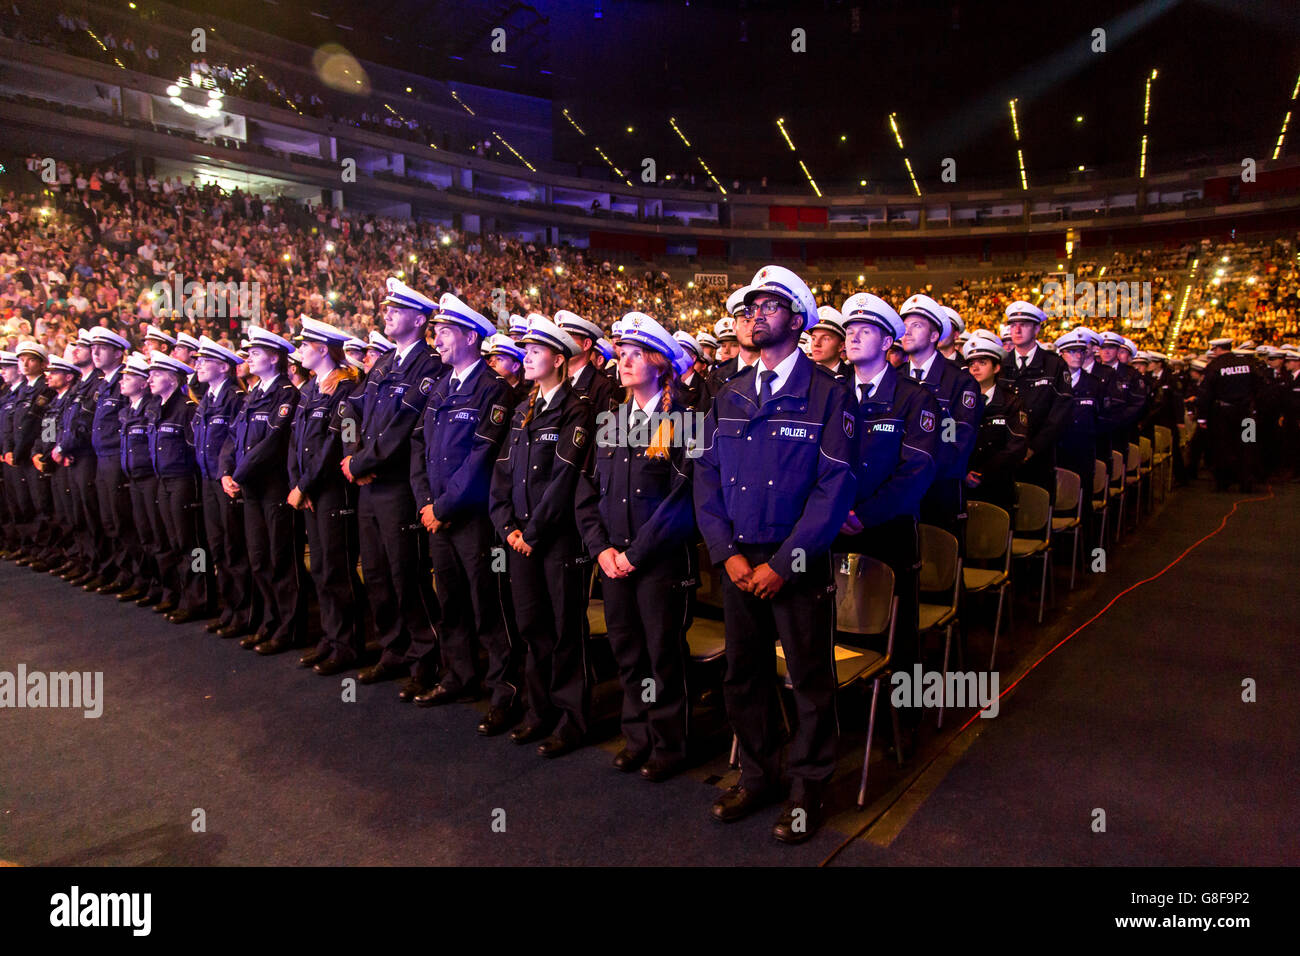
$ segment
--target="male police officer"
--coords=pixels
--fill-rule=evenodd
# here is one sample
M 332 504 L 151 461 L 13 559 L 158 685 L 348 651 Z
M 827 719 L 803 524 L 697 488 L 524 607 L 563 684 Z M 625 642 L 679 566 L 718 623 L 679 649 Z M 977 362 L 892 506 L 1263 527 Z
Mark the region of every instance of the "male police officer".
M 850 381 L 857 407 L 855 431 L 859 447 L 853 466 L 857 479 L 856 501 L 843 530 L 847 536 L 844 550 L 864 554 L 884 562 L 894 571 L 899 605 L 894 650 L 900 671 L 906 671 L 915 657 L 918 620 L 920 554 L 918 524 L 921 501 L 934 478 L 939 450 L 939 407 L 929 389 L 899 373 L 886 359 L 891 345 L 905 334 L 902 320 L 889 304 L 871 293 L 855 293 L 841 306 L 846 332 L 846 351 L 855 375 Z
M 1140 374 L 1128 364 L 1120 362 L 1120 349 L 1129 349 L 1132 355 L 1132 346 L 1124 337 L 1112 331 L 1106 331 L 1100 335 L 1099 362 L 1111 370 L 1113 381 L 1111 397 L 1111 420 L 1114 427 L 1112 435 L 1113 451 L 1118 451 L 1127 459 L 1128 445 L 1138 443 L 1140 437 L 1139 424 L 1146 411 L 1147 397 L 1146 385 Z
M 799 333 L 816 321 L 817 306 L 807 286 L 790 270 L 768 265 L 758 272 L 744 298 L 760 358 L 719 392 L 705 422 L 694 490 L 698 523 L 713 562 L 726 566 L 723 581 L 727 666 L 724 691 L 728 715 L 739 741 L 742 763 L 741 781 L 712 806 L 713 817 L 724 823 L 740 819 L 774 800 L 779 785 L 782 738 L 774 642 L 781 640 L 794 693 L 798 726 L 789 749 L 790 797 L 772 833 L 780 840 L 797 843 L 810 837 L 820 822 L 822 793 L 834 770 L 836 717 L 833 657 L 834 590 L 829 549 L 852 504 L 854 412 L 847 389 L 820 371 L 797 348 Z
M 1235 477 L 1244 493 L 1251 492 L 1255 469 L 1255 436 L 1246 434 L 1252 425 L 1262 379 L 1252 356 L 1235 354 L 1231 349 L 1231 339 L 1217 339 L 1211 342 L 1213 356 L 1205 370 L 1197 400 L 1197 422 L 1199 427 L 1207 429 L 1217 491 L 1226 491 Z
M 746 286 L 732 292 L 726 303 L 727 316 L 714 326 L 719 342 L 719 351 L 734 338 L 736 353 L 715 365 L 709 376 L 710 393 L 716 395 L 725 383 L 756 362 L 759 352 L 752 339 L 754 321 L 748 314 L 745 299 L 750 287 Z
M 128 340 L 106 328 L 94 328 L 90 334 L 92 360 L 101 377 L 94 391 L 95 405 L 91 428 L 91 443 L 96 460 L 95 487 L 104 557 L 98 569 L 99 575 L 82 584 L 83 590 L 104 593 L 120 593 L 131 587 L 137 577 L 137 533 L 132 517 L 132 506 L 126 477 L 123 472 L 120 453 L 122 433 L 120 414 L 127 403 L 121 392 L 120 385 L 126 353 L 131 349 Z M 145 592 L 141 588 L 131 600 L 141 598 Z
M 603 331 L 594 323 L 566 310 L 558 310 L 555 315 L 554 322 L 571 335 L 579 346 L 579 351 L 569 360 L 568 373 L 574 391 L 590 400 L 595 414 L 601 414 L 615 407 L 615 385 L 596 368 L 593 362 L 593 353 Z
M 1005 316 L 1012 335 L 1013 349 L 1003 364 L 999 383 L 1016 394 L 1028 420 L 1028 444 L 1024 460 L 1019 469 L 1017 478 L 1047 490 L 1054 500 L 1055 494 L 1055 448 L 1071 414 L 1071 399 L 1064 387 L 1065 363 L 1061 357 L 1040 346 L 1036 339 L 1040 327 L 1047 317 L 1041 309 L 1025 301 L 1016 301 L 1006 307 Z
M 841 360 L 841 354 L 845 346 L 845 333 L 844 318 L 840 311 L 829 305 L 824 305 L 818 309 L 818 321 L 809 332 L 811 343 L 811 358 L 818 364 L 843 381 L 847 382 L 852 371 L 850 363 Z
M 1101 380 L 1082 368 L 1089 351 L 1090 341 L 1084 330 L 1077 328 L 1060 336 L 1055 342 L 1057 353 L 1067 365 L 1065 381 L 1072 400 L 1072 416 L 1058 438 L 1057 459 L 1060 466 L 1079 475 L 1083 505 L 1081 533 L 1085 542 L 1092 542 L 1091 529 L 1093 492 L 1098 434 L 1108 423 L 1107 389 Z
M 905 302 L 900 313 L 905 329 L 902 346 L 909 359 L 900 370 L 927 387 L 935 397 L 940 411 L 939 429 L 940 439 L 936 476 L 922 503 L 922 519 L 955 535 L 964 554 L 965 499 L 964 486 L 969 458 L 974 449 L 983 412 L 983 399 L 977 384 L 968 372 L 939 355 L 936 344 L 950 334 L 950 321 L 937 301 L 922 294 L 915 294 Z
M 374 629 L 384 649 L 380 662 L 359 672 L 363 684 L 408 675 L 398 695 L 407 702 L 430 687 L 438 667 L 434 619 L 438 612 L 429 574 L 421 556 L 417 514 L 410 486 L 410 436 L 419 421 L 427 397 L 445 368 L 425 339 L 427 321 L 437 305 L 396 278 L 388 278 L 384 326 L 397 347 L 379 358 L 368 372 L 366 384 L 349 415 L 359 415 L 358 440 L 342 463 L 343 475 L 360 486 L 359 513 L 362 571 L 371 602 Z
M 487 737 L 507 729 L 517 695 L 510 641 L 502 619 L 500 577 L 493 569 L 494 532 L 487 508 L 492 469 L 509 428 L 513 403 L 510 387 L 481 360 L 480 340 L 494 333 L 492 323 L 453 294 L 444 293 L 433 318 L 435 347 L 444 366 L 452 370 L 435 384 L 411 439 L 410 483 L 422 525 L 430 534 L 430 550 L 442 617 L 442 675 L 437 685 L 414 699 L 419 707 L 477 700 L 483 682 L 491 696 L 491 709 L 478 730 Z M 488 654 L 488 670 L 481 681 L 476 649 L 481 644 Z

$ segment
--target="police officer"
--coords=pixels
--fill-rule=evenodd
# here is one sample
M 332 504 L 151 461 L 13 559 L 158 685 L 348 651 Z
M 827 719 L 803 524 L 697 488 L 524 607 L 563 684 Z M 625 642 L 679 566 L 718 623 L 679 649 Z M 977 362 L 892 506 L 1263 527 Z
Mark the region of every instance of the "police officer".
M 695 527 L 691 485 L 691 464 L 681 423 L 690 410 L 672 391 L 677 369 L 695 361 L 661 325 L 645 313 L 632 312 L 624 316 L 620 351 L 621 379 L 630 394 L 616 418 L 628 421 L 628 430 L 620 436 L 617 428 L 600 428 L 594 474 L 580 477 L 576 511 L 586 549 L 599 565 L 606 620 L 623 690 L 622 725 L 624 744 L 613 765 L 623 773 L 640 769 L 644 778 L 658 783 L 676 774 L 686 763 L 690 701 L 686 683 L 689 589 L 694 587 L 693 561 Z
M 372 370 L 379 358 L 394 350 L 394 343 L 377 330 L 372 329 L 369 334 L 366 347 L 364 368 L 367 374 Z
M 342 349 L 348 333 L 303 315 L 298 339 L 303 368 L 312 375 L 302 389 L 295 414 L 288 460 L 290 490 L 286 502 L 304 518 L 306 540 L 311 553 L 310 571 L 318 601 L 322 635 L 315 648 L 301 657 L 299 664 L 327 677 L 352 667 L 364 653 L 365 637 L 364 617 L 365 597 L 356 569 L 360 554 L 356 512 L 357 488 L 344 478 L 339 467 L 343 457 L 343 421 L 349 417 L 350 398 L 360 387 L 360 373 L 347 362 Z
M 852 368 L 850 364 L 841 359 L 845 345 L 845 331 L 843 319 L 840 311 L 829 305 L 822 305 L 818 311 L 818 320 L 808 332 L 811 347 L 810 356 L 816 363 L 847 384 Z
M 853 294 L 841 306 L 846 332 L 846 352 L 855 374 L 850 380 L 856 411 L 854 437 L 858 444 L 853 466 L 857 481 L 854 506 L 843 529 L 845 536 L 835 550 L 863 554 L 886 563 L 895 573 L 895 592 L 899 599 L 894 650 L 899 670 L 907 670 L 915 657 L 918 627 L 920 550 L 918 526 L 921 502 L 935 476 L 939 451 L 938 404 L 929 390 L 895 370 L 886 357 L 892 345 L 904 335 L 904 324 L 893 307 L 879 297 L 866 292 Z M 919 710 L 910 715 L 919 721 Z
M 719 360 L 714 366 L 708 380 L 711 394 L 716 395 L 724 384 L 757 361 L 759 351 L 752 340 L 753 319 L 748 316 L 745 297 L 750 288 L 746 286 L 731 292 L 726 303 L 727 315 L 714 326 L 719 343 Z
M 145 336 L 142 342 L 142 351 L 149 359 L 156 351 L 167 355 L 176 344 L 175 338 L 157 326 L 150 324 L 147 328 Z
M 150 425 L 150 454 L 157 479 L 157 512 L 161 531 L 157 559 L 164 588 L 163 606 L 173 605 L 167 619 L 179 625 L 204 617 L 207 603 L 206 574 L 207 554 L 197 548 L 199 541 L 197 515 L 199 504 L 192 423 L 195 407 L 185 386 L 195 369 L 167 354 L 155 351 L 150 365 L 149 386 L 156 403 L 145 413 Z
M 722 566 L 727 665 L 724 688 L 727 713 L 740 745 L 741 780 L 711 807 L 714 818 L 725 823 L 740 819 L 774 800 L 780 783 L 782 739 L 774 643 L 781 640 L 794 694 L 798 725 L 787 756 L 792 789 L 772 834 L 784 842 L 799 842 L 813 835 L 821 821 L 821 800 L 835 764 L 834 590 L 829 549 L 855 500 L 853 472 L 855 417 L 848 390 L 797 350 L 799 333 L 816 322 L 817 305 L 805 283 L 789 269 L 767 265 L 756 274 L 744 298 L 759 359 L 719 391 L 703 427 L 702 455 L 695 463 L 694 498 L 697 520 L 712 560 Z
M 230 499 L 242 496 L 246 541 L 253 582 L 262 599 L 261 628 L 239 641 L 242 648 L 258 648 L 259 653 L 275 654 L 292 648 L 305 629 L 302 587 L 294 540 L 293 510 L 287 501 L 289 489 L 287 458 L 294 413 L 300 398 L 299 390 L 288 380 L 288 356 L 294 347 L 290 341 L 257 326 L 249 326 L 248 367 L 259 383 L 248 391 L 221 454 L 222 488 Z
M 74 557 L 76 518 L 67 468 L 61 466 L 54 456 L 62 423 L 68 408 L 73 407 L 73 387 L 80 374 L 75 365 L 58 356 L 52 356 L 46 361 L 45 380 L 54 395 L 47 407 L 33 449 L 33 462 L 45 480 L 50 491 L 50 512 L 48 516 L 48 543 L 40 562 L 53 574 L 59 574 Z
M 73 362 L 78 377 L 72 386 L 72 394 L 64 405 L 60 421 L 58 439 L 51 454 L 67 487 L 70 514 L 74 524 L 76 556 L 60 574 L 71 583 L 82 585 L 96 576 L 106 553 L 101 537 L 95 483 L 95 457 L 91 442 L 91 434 L 95 405 L 95 394 L 100 376 L 90 359 L 91 347 L 87 330 L 82 329 L 72 350 Z
M 1028 450 L 1029 418 L 1016 391 L 1001 384 L 999 377 L 1007 353 L 995 335 L 977 329 L 968 340 L 964 350 L 969 372 L 981 388 L 984 405 L 976 447 L 970 458 L 965 482 L 969 498 L 994 504 L 1015 516 L 1015 476 Z
M 121 436 L 120 451 L 120 468 L 129 485 L 130 509 L 125 519 L 135 531 L 133 542 L 136 552 L 129 561 L 135 574 L 130 587 L 120 593 L 119 601 L 133 600 L 138 607 L 157 607 L 165 602 L 157 555 L 165 548 L 157 512 L 158 481 L 150 453 L 150 430 L 149 413 L 155 403 L 149 388 L 150 365 L 147 356 L 140 352 L 132 354 L 124 367 L 118 384 L 124 403 L 119 412 Z
M 705 330 L 700 330 L 694 336 L 699 345 L 701 356 L 708 370 L 713 366 L 718 345 L 718 340 L 712 332 Z
M 32 460 L 34 447 L 39 437 L 54 393 L 44 378 L 47 357 L 46 348 L 33 340 L 19 342 L 16 351 L 21 378 L 10 423 L 10 434 L 5 446 L 5 461 L 15 468 L 18 480 L 22 553 L 15 563 L 39 571 L 48 570 L 48 565 L 42 560 L 50 545 L 51 532 L 50 521 L 52 498 L 48 480 Z
M 976 383 L 969 373 L 938 355 L 937 343 L 950 334 L 949 319 L 935 299 L 918 293 L 907 300 L 900 311 L 905 330 L 902 347 L 907 359 L 900 370 L 929 389 L 938 402 L 940 442 L 936 476 L 922 503 L 921 520 L 948 531 L 956 537 L 964 555 L 965 489 L 969 458 L 974 449 L 983 410 L 983 399 Z
M 194 366 L 201 346 L 201 340 L 186 332 L 178 332 L 176 336 L 176 344 L 169 354 L 184 364 Z M 195 374 L 190 377 L 185 386 L 191 398 L 195 403 L 199 402 L 202 398 L 207 386 Z
M 359 373 L 359 381 L 364 385 L 368 365 L 366 358 L 367 346 L 365 341 L 355 336 L 350 336 L 343 346 L 345 358 Z
M 511 409 L 521 401 L 526 400 L 532 386 L 524 379 L 522 367 L 524 352 L 510 337 L 497 332 L 485 341 L 487 365 L 505 382 L 511 391 Z
M 412 433 L 410 481 L 422 526 L 428 531 L 433 571 L 442 617 L 440 630 L 443 673 L 434 688 L 414 698 L 419 707 L 477 700 L 484 684 L 491 698 L 490 710 L 479 726 L 479 733 L 491 737 L 509 728 L 518 696 L 511 643 L 503 618 L 500 575 L 493 569 L 495 537 L 488 509 L 492 471 L 509 428 L 514 403 L 510 387 L 481 360 L 480 341 L 494 333 L 492 323 L 453 294 L 444 293 L 433 318 L 435 348 L 444 366 L 450 369 L 431 389 L 421 421 Z M 486 675 L 478 665 L 478 647 L 487 651 Z
M 950 333 L 946 338 L 938 343 L 938 350 L 942 356 L 962 368 L 966 368 L 963 350 L 967 337 L 965 322 L 957 311 L 945 305 L 941 305 L 942 310 L 949 320 L 950 326 Z
M 98 529 L 103 556 L 95 576 L 82 584 L 83 590 L 120 595 L 129 589 L 135 581 L 138 569 L 134 564 L 137 551 L 136 530 L 131 522 L 132 510 L 127 480 L 122 471 L 120 446 L 122 437 L 120 414 L 126 401 L 119 390 L 125 357 L 131 346 L 126 339 L 106 328 L 98 327 L 91 330 L 89 335 L 92 361 L 100 377 L 93 390 L 94 406 L 90 437 L 95 460 L 95 495 L 97 502 Z M 140 591 L 131 600 L 144 595 Z
M 1135 350 L 1131 342 L 1112 330 L 1101 333 L 1098 359 L 1101 364 L 1111 369 L 1113 382 L 1110 404 L 1112 430 L 1112 449 L 1121 453 L 1127 461 L 1128 445 L 1138 443 L 1140 436 L 1139 426 L 1146 410 L 1147 397 L 1145 383 L 1139 373 L 1129 365 L 1120 361 L 1120 350 L 1127 350 L 1131 356 Z
M 1150 398 L 1149 409 L 1143 428 L 1143 433 L 1153 438 L 1154 427 L 1161 426 L 1168 428 L 1172 436 L 1173 483 L 1176 488 L 1187 485 L 1186 465 L 1182 455 L 1181 434 L 1185 413 L 1184 396 L 1179 378 L 1167 370 L 1168 359 L 1162 352 L 1148 352 L 1150 368 L 1147 379 Z
M 1055 343 L 1058 354 L 1067 365 L 1065 384 L 1072 399 L 1072 416 L 1058 439 L 1057 458 L 1059 466 L 1078 475 L 1083 506 L 1081 532 L 1084 541 L 1092 542 L 1092 502 L 1098 433 L 1106 426 L 1108 412 L 1106 387 L 1102 380 L 1082 369 L 1090 348 L 1088 336 L 1077 328 L 1058 337 Z
M 433 626 L 439 612 L 422 546 L 422 532 L 410 486 L 410 438 L 423 413 L 425 400 L 445 368 L 425 339 L 426 323 L 436 307 L 434 302 L 392 277 L 388 278 L 384 328 L 396 346 L 372 365 L 364 390 L 353 395 L 349 412 L 357 435 L 341 465 L 344 476 L 359 486 L 358 509 L 362 571 L 371 606 L 375 634 L 384 648 L 379 662 L 359 672 L 362 684 L 406 676 L 398 698 L 408 702 L 431 686 L 438 668 L 437 641 Z
M 706 376 L 706 364 L 699 345 L 695 337 L 684 331 L 673 332 L 673 337 L 679 347 L 690 361 L 685 366 L 685 370 L 676 380 L 675 385 L 678 395 L 685 406 L 702 414 L 706 413 L 711 402 Z
M 1230 340 L 1221 338 L 1211 342 L 1212 357 L 1205 370 L 1197 401 L 1197 427 L 1206 429 L 1217 491 L 1226 491 L 1232 482 L 1239 482 L 1244 493 L 1251 492 L 1255 471 L 1256 442 L 1248 439 L 1245 434 L 1256 411 L 1262 378 L 1252 356 L 1233 353 Z
M 586 610 L 589 567 L 573 513 L 578 477 L 590 455 L 595 414 L 592 404 L 574 391 L 565 365 L 581 349 L 577 340 L 544 316 L 532 315 L 527 332 L 517 342 L 525 347 L 524 375 L 534 385 L 528 401 L 515 408 L 510 434 L 494 467 L 490 490 L 490 511 L 494 527 L 507 546 L 516 625 L 526 651 L 524 678 L 529 707 L 523 721 L 510 735 L 517 745 L 541 740 L 537 752 L 543 757 L 558 757 L 579 747 L 588 728 L 590 691 L 585 649 L 587 631 Z
M 1284 436 L 1286 462 L 1292 481 L 1300 480 L 1300 350 L 1288 344 L 1283 350 L 1285 375 L 1284 386 L 1286 390 Z
M 589 399 L 595 414 L 612 410 L 617 404 L 613 385 L 608 378 L 600 374 L 592 361 L 597 341 L 601 338 L 602 332 L 599 326 L 567 310 L 558 310 L 553 321 L 571 336 L 578 345 L 578 351 L 568 362 L 568 372 L 571 387 L 578 395 Z
M 19 480 L 16 469 L 5 461 L 0 462 L 0 490 L 3 494 L 1 514 L 4 523 L 0 527 L 0 558 L 11 559 L 19 556 L 21 543 L 18 531 L 18 522 L 21 508 L 18 502 Z M 13 412 L 18 398 L 17 387 L 21 380 L 16 353 L 0 349 L 0 459 L 7 454 Z
M 1039 345 L 1036 335 L 1047 316 L 1040 308 L 1024 301 L 1016 301 L 1006 308 L 1005 317 L 1012 336 L 1013 350 L 1004 354 L 1005 361 L 1001 362 L 1000 383 L 1004 389 L 1014 391 L 1027 418 L 1028 440 L 1024 461 L 1019 469 L 1018 478 L 1047 490 L 1051 498 L 1055 497 L 1055 448 L 1071 414 L 1071 399 L 1063 384 L 1066 367 L 1062 358 Z
M 236 369 L 241 361 L 238 355 L 205 335 L 201 337 L 195 360 L 197 380 L 204 388 L 192 419 L 193 441 L 198 472 L 205 538 L 214 572 L 210 580 L 217 599 L 217 617 L 207 625 L 207 630 L 223 638 L 241 637 L 256 631 L 259 623 L 254 605 L 255 592 L 248 560 L 241 500 L 227 495 L 222 486 L 221 453 L 243 406 L 245 396 L 236 378 Z

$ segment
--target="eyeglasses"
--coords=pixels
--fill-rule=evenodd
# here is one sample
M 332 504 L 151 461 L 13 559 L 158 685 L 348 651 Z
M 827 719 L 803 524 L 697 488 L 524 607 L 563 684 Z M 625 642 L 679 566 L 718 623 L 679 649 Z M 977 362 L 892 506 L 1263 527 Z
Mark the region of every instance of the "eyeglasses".
M 770 317 L 776 315 L 779 309 L 789 309 L 788 304 L 776 298 L 770 298 L 749 306 L 741 314 L 749 318 L 755 318 L 759 315 Z

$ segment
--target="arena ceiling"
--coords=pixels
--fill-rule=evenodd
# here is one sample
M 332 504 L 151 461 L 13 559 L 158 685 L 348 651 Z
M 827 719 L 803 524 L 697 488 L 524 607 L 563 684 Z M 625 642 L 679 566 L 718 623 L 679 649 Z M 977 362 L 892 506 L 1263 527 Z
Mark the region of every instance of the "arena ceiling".
M 1149 172 L 1200 162 L 1270 157 L 1300 72 L 1300 6 L 1264 0 L 1153 0 L 1059 4 L 962 0 L 833 0 L 804 4 L 765 2 L 500 2 L 281 0 L 201 0 L 185 4 L 313 45 L 339 41 L 356 54 L 436 78 L 483 84 L 554 100 L 554 159 L 602 168 L 597 146 L 623 170 L 638 170 L 644 157 L 655 158 L 658 174 L 693 171 L 702 179 L 702 158 L 728 188 L 734 180 L 807 185 L 804 168 L 820 183 L 910 188 L 905 155 L 926 191 L 1019 183 L 1019 148 L 1029 185 L 1058 181 L 1082 165 L 1091 175 L 1136 173 L 1145 131 Z M 491 52 L 492 30 L 506 29 L 506 51 Z M 956 186 L 941 181 L 942 163 L 955 159 Z M 1105 52 L 1094 51 L 1096 29 L 1105 29 Z M 795 52 L 795 30 L 803 30 L 804 51 Z M 1009 103 L 1017 100 L 1016 141 Z M 893 113 L 903 149 L 888 121 Z M 1291 130 L 1289 153 L 1300 130 Z

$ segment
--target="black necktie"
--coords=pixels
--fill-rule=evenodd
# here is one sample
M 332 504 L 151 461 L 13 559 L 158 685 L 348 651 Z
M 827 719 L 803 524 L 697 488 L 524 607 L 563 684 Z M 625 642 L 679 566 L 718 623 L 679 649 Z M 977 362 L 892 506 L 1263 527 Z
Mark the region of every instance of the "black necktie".
M 863 383 L 858 386 L 861 403 L 865 403 L 869 400 L 872 390 L 870 383 Z
M 912 372 L 913 378 L 918 381 L 922 380 L 923 374 L 923 368 L 919 367 L 913 367 Z
M 1019 367 L 1022 372 L 1026 369 L 1028 360 L 1026 356 L 1022 355 L 1019 358 Z
M 760 407 L 764 404 L 771 398 L 772 382 L 775 378 L 777 373 L 773 370 L 766 370 L 761 373 L 760 377 L 761 381 L 758 395 L 758 399 Z

